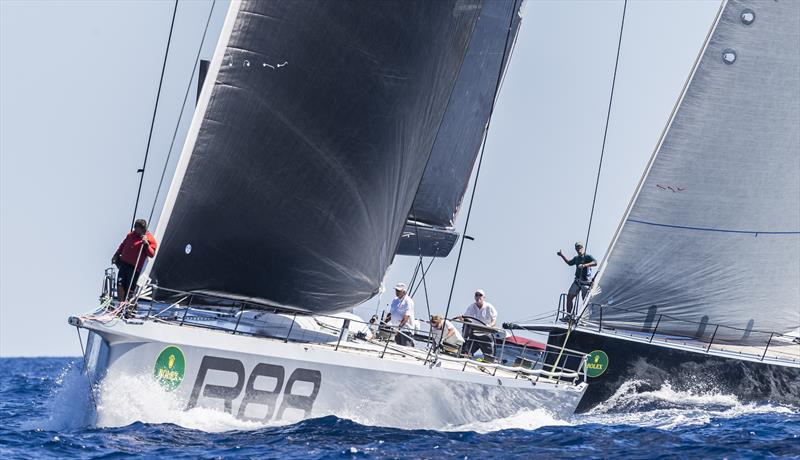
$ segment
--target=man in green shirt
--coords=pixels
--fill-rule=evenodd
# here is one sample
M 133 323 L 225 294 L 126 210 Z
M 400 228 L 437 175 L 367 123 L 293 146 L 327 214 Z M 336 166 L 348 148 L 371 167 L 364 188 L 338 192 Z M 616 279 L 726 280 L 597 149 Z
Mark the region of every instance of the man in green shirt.
M 560 249 L 556 254 L 561 257 L 564 262 L 571 266 L 576 266 L 574 280 L 568 291 L 566 310 L 568 315 L 572 314 L 574 299 L 581 292 L 581 298 L 585 299 L 588 293 L 591 282 L 591 268 L 597 265 L 596 259 L 590 255 L 586 254 L 582 242 L 575 242 L 575 248 L 577 255 L 571 259 L 567 259 Z

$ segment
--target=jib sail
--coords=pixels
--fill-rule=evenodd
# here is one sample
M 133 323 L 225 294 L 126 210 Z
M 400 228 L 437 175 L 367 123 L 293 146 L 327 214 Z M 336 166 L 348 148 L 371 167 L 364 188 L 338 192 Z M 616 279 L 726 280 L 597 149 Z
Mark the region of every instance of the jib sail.
M 649 331 L 663 314 L 658 331 L 708 339 L 716 330 L 715 339 L 735 342 L 766 341 L 770 331 L 791 332 L 800 326 L 800 135 L 800 2 L 727 2 L 689 82 L 596 280 L 600 292 L 589 300 L 602 306 L 602 325 Z M 593 320 L 600 319 L 600 308 L 593 306 Z

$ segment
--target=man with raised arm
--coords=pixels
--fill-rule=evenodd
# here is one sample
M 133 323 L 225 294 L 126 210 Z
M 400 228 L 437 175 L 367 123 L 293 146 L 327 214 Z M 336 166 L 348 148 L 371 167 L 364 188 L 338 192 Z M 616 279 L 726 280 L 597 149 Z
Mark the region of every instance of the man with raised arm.
M 569 289 L 567 299 L 566 311 L 568 315 L 572 315 L 574 300 L 580 291 L 581 298 L 585 300 L 592 282 L 591 276 L 592 272 L 591 268 L 597 265 L 596 259 L 586 253 L 582 242 L 575 242 L 575 248 L 577 255 L 571 259 L 567 259 L 560 249 L 557 253 L 567 265 L 576 267 L 574 280 Z
M 119 246 L 112 259 L 112 263 L 118 267 L 118 277 L 117 284 L 118 299 L 120 302 L 128 300 L 130 294 L 137 282 L 140 273 L 147 258 L 152 258 L 155 254 L 157 243 L 153 235 L 147 229 L 147 222 L 143 219 L 139 219 L 135 221 L 133 231 L 129 232 Z

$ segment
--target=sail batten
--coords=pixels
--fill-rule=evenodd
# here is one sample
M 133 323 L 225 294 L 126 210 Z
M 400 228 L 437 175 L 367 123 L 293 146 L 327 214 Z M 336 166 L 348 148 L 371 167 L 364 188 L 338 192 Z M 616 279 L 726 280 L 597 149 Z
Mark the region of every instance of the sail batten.
M 172 290 L 252 300 L 260 304 L 290 307 L 313 312 L 328 312 L 351 308 L 375 295 L 392 258 L 434 142 L 484 1 L 479 0 L 407 1 L 292 2 L 243 0 L 230 7 L 229 38 L 222 37 L 208 77 L 179 168 L 159 228 L 162 242 L 149 275 L 155 284 Z
M 707 330 L 697 324 L 722 325 L 714 340 L 737 342 L 767 339 L 743 330 L 790 332 L 800 327 L 800 52 L 800 3 L 732 0 L 726 2 L 682 97 L 596 279 L 597 288 L 590 299 L 593 320 L 599 320 L 601 307 L 603 326 L 640 330 L 660 314 L 681 320 L 658 325 L 661 332 L 692 337 Z

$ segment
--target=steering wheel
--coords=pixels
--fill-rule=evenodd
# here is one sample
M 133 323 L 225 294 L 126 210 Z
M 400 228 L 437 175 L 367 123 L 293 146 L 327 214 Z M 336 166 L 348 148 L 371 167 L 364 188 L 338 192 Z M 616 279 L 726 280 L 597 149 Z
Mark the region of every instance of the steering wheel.
M 468 320 L 463 323 L 462 333 L 463 333 L 465 339 L 477 337 L 491 337 L 492 342 L 494 342 L 494 338 L 493 329 L 480 319 L 474 317 L 462 315 L 462 320 Z
M 481 325 L 489 327 L 483 321 L 477 318 L 469 316 L 463 315 L 462 314 L 462 319 L 468 319 L 471 321 L 467 321 L 464 323 L 468 324 L 474 322 L 475 322 Z

